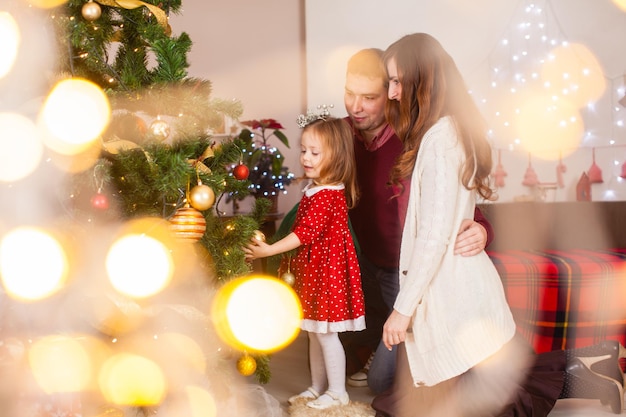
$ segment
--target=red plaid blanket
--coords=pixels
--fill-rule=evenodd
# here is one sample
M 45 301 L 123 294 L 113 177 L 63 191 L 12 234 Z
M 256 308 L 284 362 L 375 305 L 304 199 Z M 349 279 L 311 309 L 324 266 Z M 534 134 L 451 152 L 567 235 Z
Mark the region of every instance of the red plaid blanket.
M 521 251 L 517 250 L 488 252 L 499 272 L 503 282 L 507 298 L 520 332 L 532 345 L 538 353 L 554 350 L 573 348 L 591 345 L 605 339 L 618 340 L 626 346 L 626 249 L 610 249 L 601 251 L 579 250 L 555 251 Z

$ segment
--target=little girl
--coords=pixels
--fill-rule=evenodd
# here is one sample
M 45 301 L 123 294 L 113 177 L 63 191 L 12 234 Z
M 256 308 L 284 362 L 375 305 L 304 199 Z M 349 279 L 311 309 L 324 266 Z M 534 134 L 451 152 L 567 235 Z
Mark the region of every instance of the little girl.
M 298 249 L 293 259 L 284 258 L 281 264 L 281 270 L 286 272 L 288 266 L 296 278 L 294 288 L 299 296 L 303 310 L 302 329 L 309 333 L 309 355 L 312 384 L 307 390 L 288 399 L 292 404 L 299 399 L 308 399 L 307 406 L 318 409 L 347 404 L 350 400 L 345 386 L 345 353 L 337 332 L 365 330 L 364 300 L 361 286 L 360 271 L 354 244 L 348 228 L 348 208 L 353 206 L 358 196 L 355 175 L 353 142 L 351 128 L 344 120 L 321 115 L 301 122 L 302 131 L 300 162 L 310 183 L 305 187 L 291 234 L 270 245 L 255 239 L 245 249 L 247 259 L 262 258 Z

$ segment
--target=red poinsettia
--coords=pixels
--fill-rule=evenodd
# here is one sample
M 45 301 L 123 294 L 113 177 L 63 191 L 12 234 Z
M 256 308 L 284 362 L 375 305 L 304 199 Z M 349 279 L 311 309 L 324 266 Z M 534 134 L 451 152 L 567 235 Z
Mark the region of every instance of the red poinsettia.
M 253 129 L 285 129 L 279 122 L 274 119 L 262 119 L 260 120 L 253 120 L 245 121 L 241 122 L 242 124 L 250 127 Z

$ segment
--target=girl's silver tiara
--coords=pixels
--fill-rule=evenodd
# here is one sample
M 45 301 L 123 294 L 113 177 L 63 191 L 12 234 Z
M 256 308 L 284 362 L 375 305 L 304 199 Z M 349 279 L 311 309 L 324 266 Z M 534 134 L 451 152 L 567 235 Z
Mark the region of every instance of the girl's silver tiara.
M 302 128 L 306 127 L 309 124 L 318 120 L 325 120 L 330 117 L 330 111 L 329 109 L 335 107 L 332 105 L 321 105 L 317 106 L 318 112 L 314 112 L 308 109 L 306 115 L 302 114 L 298 116 L 296 122 L 299 127 Z

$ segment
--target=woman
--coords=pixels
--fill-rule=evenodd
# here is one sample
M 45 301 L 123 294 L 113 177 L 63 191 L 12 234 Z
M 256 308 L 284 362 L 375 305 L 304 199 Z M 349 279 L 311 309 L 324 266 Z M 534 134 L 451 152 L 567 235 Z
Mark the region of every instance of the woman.
M 477 198 L 494 199 L 494 194 L 489 185 L 492 160 L 484 122 L 453 60 L 433 37 L 422 33 L 405 36 L 391 45 L 383 55 L 389 80 L 387 119 L 403 142 L 403 152 L 392 169 L 391 182 L 398 186 L 403 178 L 411 177 L 408 208 L 402 239 L 400 261 L 400 290 L 392 312 L 383 329 L 383 341 L 388 349 L 399 344 L 398 369 L 393 387 L 373 400 L 378 417 L 455 416 L 547 416 L 559 397 L 599 398 L 619 414 L 623 406 L 623 377 L 617 361 L 625 352 L 618 342 L 608 342 L 581 350 L 561 351 L 537 355 L 516 335 L 514 322 L 497 272 L 486 253 L 471 257 L 456 256 L 453 251 L 454 235 L 461 221 L 473 213 Z

